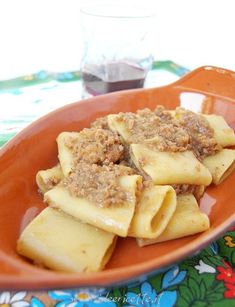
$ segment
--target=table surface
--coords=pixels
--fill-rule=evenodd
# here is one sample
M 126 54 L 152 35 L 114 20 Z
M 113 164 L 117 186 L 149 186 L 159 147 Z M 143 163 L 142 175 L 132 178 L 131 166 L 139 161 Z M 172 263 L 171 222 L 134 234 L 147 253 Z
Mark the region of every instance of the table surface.
M 0 307 L 12 306 L 16 307 L 31 306 L 67 306 L 71 307 L 78 306 L 162 306 L 166 307 L 171 306 L 193 306 L 197 307 L 208 306 L 235 306 L 235 227 L 227 232 L 218 240 L 195 256 L 171 267 L 165 271 L 140 282 L 120 288 L 107 289 L 103 288 L 85 288 L 32 292 L 24 291 L 14 292 L 8 291 L 0 292 Z M 41 71 L 35 74 L 0 82 L 0 103 L 4 104 L 4 111 L 0 116 L 0 146 L 2 146 L 20 130 L 39 117 L 67 103 L 74 102 L 80 100 L 82 89 L 79 71 L 52 74 L 45 71 Z M 185 67 L 178 65 L 171 61 L 154 62 L 153 69 L 149 74 L 145 87 L 151 87 L 164 85 L 176 80 L 188 71 Z

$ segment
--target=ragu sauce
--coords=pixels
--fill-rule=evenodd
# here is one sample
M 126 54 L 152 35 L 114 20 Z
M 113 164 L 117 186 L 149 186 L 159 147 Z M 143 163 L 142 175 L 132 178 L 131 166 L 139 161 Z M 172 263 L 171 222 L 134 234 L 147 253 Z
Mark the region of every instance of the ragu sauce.
M 136 65 L 131 64 L 123 62 L 112 62 L 105 65 L 97 66 L 99 65 L 94 65 L 85 67 L 82 72 L 82 77 L 84 89 L 90 94 L 94 96 L 111 92 L 113 92 L 127 89 L 142 88 L 145 80 L 146 72 L 143 68 Z

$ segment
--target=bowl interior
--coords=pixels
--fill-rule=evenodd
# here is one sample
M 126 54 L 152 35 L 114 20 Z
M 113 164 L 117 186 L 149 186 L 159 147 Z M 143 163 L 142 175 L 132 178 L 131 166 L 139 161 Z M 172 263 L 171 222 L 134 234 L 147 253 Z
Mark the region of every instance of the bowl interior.
M 136 245 L 135 240 L 131 238 L 119 239 L 114 253 L 104 272 L 89 274 L 72 274 L 58 273 L 36 267 L 21 257 L 16 252 L 16 241 L 22 230 L 45 206 L 38 192 L 35 180 L 35 176 L 38 170 L 52 167 L 57 161 L 57 148 L 55 140 L 58 134 L 63 131 L 78 131 L 85 127 L 89 127 L 90 123 L 98 117 L 112 113 L 131 111 L 147 107 L 153 109 L 157 104 L 161 104 L 168 108 L 174 108 L 179 105 L 192 110 L 207 113 L 215 113 L 224 116 L 231 127 L 235 128 L 235 102 L 231 99 L 190 90 L 176 84 L 160 88 L 128 91 L 115 93 L 68 105 L 49 114 L 35 122 L 20 133 L 3 148 L 0 153 L 0 222 L 1 226 L 0 247 L 0 288 L 26 288 L 30 289 L 43 288 L 103 285 L 108 285 L 127 280 L 171 264 L 201 249 L 229 227 L 235 220 L 234 214 L 235 204 L 235 191 L 232 187 L 235 181 L 235 172 L 218 187 L 211 186 L 206 192 L 200 203 L 201 209 L 208 214 L 211 222 L 211 228 L 206 232 L 185 238 L 141 248 Z

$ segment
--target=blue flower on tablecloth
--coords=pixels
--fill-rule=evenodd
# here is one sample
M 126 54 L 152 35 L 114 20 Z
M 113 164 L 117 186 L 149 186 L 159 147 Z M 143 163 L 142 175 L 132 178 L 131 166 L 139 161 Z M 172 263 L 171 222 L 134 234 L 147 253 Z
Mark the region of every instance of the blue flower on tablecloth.
M 26 291 L 22 291 L 12 294 L 11 292 L 5 291 L 4 292 L 0 292 L 0 306 L 18 307 L 29 307 L 30 305 L 30 303 L 24 300 L 27 294 L 27 292 Z
M 33 307 L 45 307 L 45 305 L 37 298 L 36 297 L 32 297 L 31 299 L 31 303 L 30 306 Z
M 171 268 L 164 274 L 162 284 L 162 288 L 165 289 L 171 286 L 176 285 L 182 282 L 184 279 L 186 275 L 186 271 L 180 271 L 178 265 L 176 265 Z
M 140 292 L 139 294 L 132 292 L 128 292 L 126 295 L 125 300 L 128 305 L 125 306 L 146 307 L 157 307 L 155 306 L 164 307 L 172 307 L 176 303 L 177 297 L 177 292 L 175 291 L 163 291 L 158 294 L 155 289 L 153 289 L 151 285 L 147 282 L 144 282 L 141 286 Z
M 49 291 L 48 294 L 53 300 L 58 301 L 56 305 L 54 306 L 59 307 L 91 307 L 99 305 L 102 306 L 112 307 L 116 307 L 116 304 L 107 298 L 106 294 L 104 289 L 88 289 L 82 288 L 84 289 L 66 290 L 61 290 Z

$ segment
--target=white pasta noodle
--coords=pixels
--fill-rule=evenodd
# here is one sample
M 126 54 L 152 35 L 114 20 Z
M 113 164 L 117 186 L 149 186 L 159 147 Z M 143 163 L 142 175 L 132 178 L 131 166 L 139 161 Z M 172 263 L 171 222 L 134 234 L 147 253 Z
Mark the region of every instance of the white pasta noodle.
M 43 194 L 52 188 L 53 188 L 53 186 L 57 184 L 62 180 L 64 176 L 59 163 L 57 165 L 49 169 L 45 170 L 40 170 L 36 175 L 36 182 L 40 190 Z
M 73 153 L 71 149 L 67 146 L 65 140 L 69 138 L 74 138 L 78 137 L 79 133 L 75 132 L 61 132 L 57 138 L 58 150 L 58 157 L 60 162 L 61 168 L 63 172 L 64 176 L 68 176 L 71 172 L 73 164 Z
M 182 195 L 177 197 L 177 202 L 176 209 L 171 220 L 162 234 L 154 239 L 145 239 L 141 238 L 137 239 L 138 246 L 144 246 L 152 244 L 166 241 L 183 237 L 205 231 L 205 230 L 209 229 L 210 225 L 209 219 L 207 215 L 201 212 L 194 196 L 190 194 Z
M 217 185 L 219 184 L 229 176 L 235 168 L 235 150 L 231 149 L 224 149 L 212 156 L 208 156 L 203 160 L 203 164 L 208 168 L 211 173 L 213 180 L 212 178 L 213 183 Z
M 235 134 L 232 128 L 228 125 L 223 117 L 218 115 L 212 114 L 208 115 L 203 115 L 209 123 L 209 124 L 214 131 L 214 136 L 218 144 L 219 144 L 223 147 L 226 147 L 235 145 Z
M 69 272 L 90 272 L 102 270 L 109 259 L 115 246 L 116 238 L 112 233 L 109 233 L 74 219 L 70 216 L 60 211 L 48 207 L 41 212 L 23 231 L 17 243 L 17 249 L 18 253 L 31 259 L 38 263 L 42 264 L 46 267 L 60 271 Z
M 197 159 L 191 151 L 179 152 L 166 152 L 154 151 L 140 144 L 132 144 L 130 147 L 130 151 L 132 160 L 136 166 L 141 172 L 146 174 L 153 180 L 155 184 L 186 184 L 203 185 L 208 186 L 211 182 L 212 178 L 210 173 L 206 167 Z
M 141 195 L 139 202 L 136 207 L 136 210 L 129 231 L 128 235 L 134 237 L 155 238 L 161 234 L 167 226 L 175 211 L 176 207 L 176 194 L 174 190 L 171 186 L 152 186 L 148 188 L 145 188 Z
M 141 182 L 141 176 L 137 175 L 132 175 L 130 176 L 124 176 L 120 178 L 120 185 L 124 187 L 130 192 L 132 196 L 131 199 L 123 203 L 114 206 L 104 207 L 100 207 L 85 198 L 78 197 L 72 196 L 66 188 L 62 186 L 58 186 L 51 190 L 47 192 L 44 196 L 45 201 L 52 207 L 57 208 L 78 219 L 99 228 L 116 234 L 123 237 L 127 236 L 129 227 L 134 213 L 136 202 L 136 192 L 138 183 Z

